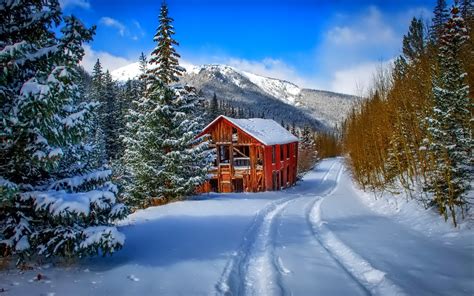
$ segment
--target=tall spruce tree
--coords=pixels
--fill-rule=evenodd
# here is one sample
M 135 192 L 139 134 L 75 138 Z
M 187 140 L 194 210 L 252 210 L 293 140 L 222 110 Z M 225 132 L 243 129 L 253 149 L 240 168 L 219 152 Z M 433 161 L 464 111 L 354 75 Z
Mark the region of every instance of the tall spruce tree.
M 0 120 L 1 130 L 0 159 L 0 255 L 18 254 L 22 258 L 28 255 L 57 256 L 79 256 L 112 253 L 123 245 L 124 237 L 112 224 L 112 220 L 124 217 L 127 208 L 115 201 L 116 187 L 108 181 L 111 172 L 90 167 L 86 157 L 88 152 L 83 141 L 90 130 L 94 103 L 82 102 L 76 82 L 79 77 L 77 67 L 84 54 L 82 44 L 92 39 L 94 28 L 88 30 L 76 17 L 63 17 L 57 0 L 36 1 L 23 0 L 3 2 L 0 12 L 0 62 L 2 70 L 0 74 L 0 99 L 1 103 Z M 64 22 L 60 37 L 56 36 L 54 28 Z
M 146 80 L 148 68 L 148 62 L 147 58 L 143 52 L 142 52 L 140 56 L 139 57 L 139 67 L 140 73 L 138 79 L 139 84 L 139 88 L 140 96 L 145 95 L 146 87 Z
M 92 73 L 92 80 L 90 92 L 89 96 L 91 101 L 98 102 L 99 106 L 98 105 L 97 110 L 93 119 L 94 124 L 93 129 L 93 140 L 94 148 L 92 152 L 97 162 L 101 165 L 106 165 L 107 161 L 108 161 L 106 149 L 105 134 L 103 128 L 104 122 L 103 117 L 104 111 L 104 105 L 102 101 L 104 97 L 104 74 L 102 66 L 98 58 L 94 65 Z
M 460 5 L 461 16 L 464 20 L 469 30 L 473 29 L 471 28 L 472 24 L 474 15 L 474 4 L 472 0 L 461 0 L 459 5 Z
M 177 82 L 185 69 L 180 66 L 178 60 L 180 56 L 176 51 L 175 46 L 180 45 L 177 41 L 173 39 L 174 32 L 174 28 L 172 25 L 173 19 L 168 16 L 168 8 L 165 2 L 161 6 L 159 21 L 159 26 L 153 40 L 157 45 L 152 52 L 149 64 L 156 65 L 159 67 L 152 68 L 148 71 L 152 74 L 151 77 L 158 79 L 161 83 L 166 84 Z
M 411 22 L 408 33 L 403 38 L 403 53 L 406 58 L 411 62 L 417 60 L 420 56 L 420 55 L 424 53 L 425 46 L 425 42 L 423 24 L 421 19 L 414 17 Z
M 213 97 L 210 102 L 209 109 L 209 119 L 208 121 L 210 122 L 219 116 L 219 111 L 218 100 L 215 92 L 213 95 Z
M 455 5 L 451 10 L 451 16 L 445 25 L 440 40 L 439 57 L 439 74 L 435 78 L 433 86 L 434 103 L 433 116 L 428 119 L 429 131 L 431 135 L 431 142 L 430 149 L 436 166 L 431 174 L 427 189 L 434 194 L 435 201 L 441 214 L 447 219 L 450 214 L 454 224 L 457 225 L 456 214 L 456 208 L 464 209 L 467 203 L 466 198 L 466 193 L 469 189 L 473 171 L 473 158 L 472 154 L 473 142 L 470 127 L 472 120 L 471 115 L 472 105 L 469 95 L 469 87 L 466 83 L 466 74 L 462 68 L 460 60 L 460 52 L 464 44 L 468 39 L 463 19 L 459 15 L 459 10 Z
M 437 3 L 434 9 L 433 13 L 434 15 L 432 19 L 430 30 L 429 35 L 430 33 L 430 41 L 435 44 L 437 44 L 440 38 L 443 33 L 443 28 L 449 17 L 449 13 L 446 2 L 445 0 L 437 0 Z
M 169 200 L 184 196 L 193 192 L 197 186 L 203 183 L 211 164 L 212 158 L 206 138 L 197 136 L 202 126 L 198 107 L 200 103 L 192 88 L 174 84 L 181 72 L 177 59 L 178 55 L 173 46 L 178 43 L 170 38 L 173 33 L 167 7 L 163 4 L 161 10 L 160 25 L 154 39 L 158 44 L 153 51 L 150 60 L 150 65 L 147 75 L 147 91 L 136 103 L 136 108 L 132 109 L 129 117 L 135 120 L 129 123 L 125 142 L 127 147 L 125 153 L 125 161 L 130 169 L 132 182 L 127 187 L 129 202 L 136 206 L 148 206 L 156 198 Z
M 105 139 L 106 155 L 108 160 L 114 160 L 118 157 L 118 153 L 121 145 L 119 136 L 120 129 L 119 125 L 122 119 L 121 117 L 120 110 L 121 105 L 117 97 L 117 87 L 108 69 L 103 76 L 103 96 L 101 99 L 102 107 L 101 109 L 102 127 Z

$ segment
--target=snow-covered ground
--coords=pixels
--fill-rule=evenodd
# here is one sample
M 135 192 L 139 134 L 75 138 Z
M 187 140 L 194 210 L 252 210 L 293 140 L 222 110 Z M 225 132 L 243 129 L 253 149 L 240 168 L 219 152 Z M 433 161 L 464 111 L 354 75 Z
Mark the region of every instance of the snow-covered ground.
M 125 248 L 111 257 L 86 259 L 69 265 L 55 266 L 44 265 L 23 273 L 13 269 L 0 271 L 0 295 L 368 295 L 474 295 L 474 238 L 472 229 L 454 230 L 443 222 L 435 213 L 402 205 L 402 200 L 396 206 L 387 204 L 384 200 L 373 201 L 373 197 L 357 190 L 344 168 L 342 159 L 329 159 L 322 162 L 296 186 L 285 191 L 250 194 L 213 194 L 201 196 L 189 201 L 178 202 L 137 212 L 121 223 L 120 228 L 127 236 Z M 35 280 L 38 274 L 42 274 L 43 279 Z

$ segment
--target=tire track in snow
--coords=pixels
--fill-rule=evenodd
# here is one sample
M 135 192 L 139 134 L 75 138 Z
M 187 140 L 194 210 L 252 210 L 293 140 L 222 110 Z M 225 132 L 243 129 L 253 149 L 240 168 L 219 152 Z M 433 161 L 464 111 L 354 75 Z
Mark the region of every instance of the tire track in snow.
M 242 244 L 232 258 L 226 265 L 219 281 L 215 286 L 217 295 L 274 295 L 287 294 L 281 282 L 281 274 L 291 272 L 284 267 L 280 257 L 275 257 L 274 252 L 274 241 L 275 225 L 274 221 L 289 204 L 297 198 L 305 195 L 298 195 L 280 199 L 268 205 L 258 212 L 243 238 Z M 333 163 L 324 175 L 320 184 L 327 178 L 335 163 Z
M 336 191 L 343 171 L 343 166 L 341 165 L 336 178 L 336 183 L 334 187 L 331 191 L 317 198 L 307 210 L 307 220 L 310 227 L 315 238 L 340 267 L 364 290 L 371 295 L 405 295 L 403 290 L 385 277 L 385 273 L 375 268 L 368 262 L 346 245 L 326 226 L 326 222 L 321 218 L 321 205 L 324 200 Z
M 275 270 L 276 268 L 273 262 L 271 247 L 272 240 L 271 236 L 273 221 L 275 218 L 294 198 L 281 199 L 267 206 L 258 213 L 255 218 L 243 239 L 242 243 L 238 250 L 227 264 L 223 272 L 219 281 L 216 285 L 217 295 L 264 295 L 267 293 L 270 295 L 281 294 L 281 288 L 276 281 Z

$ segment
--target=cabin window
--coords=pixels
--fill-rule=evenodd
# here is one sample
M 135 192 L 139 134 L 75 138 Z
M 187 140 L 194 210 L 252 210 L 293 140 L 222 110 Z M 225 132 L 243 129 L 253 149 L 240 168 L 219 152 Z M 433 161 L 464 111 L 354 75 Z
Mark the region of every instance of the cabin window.
M 272 146 L 272 163 L 275 164 L 276 162 L 276 146 L 274 146 L 276 145 Z
M 222 163 L 229 164 L 230 162 L 230 156 L 229 152 L 230 146 L 226 145 L 220 145 L 219 148 L 219 163 L 222 164 Z
M 233 149 L 233 161 L 234 161 L 233 165 L 236 167 L 250 167 L 250 150 L 249 146 L 234 146 Z
M 237 167 L 250 167 L 250 158 L 246 157 L 235 157 L 234 160 L 234 166 Z
M 284 145 L 280 145 L 280 161 L 283 161 L 285 159 L 284 150 Z
M 289 159 L 290 157 L 290 144 L 287 144 L 286 147 L 286 158 Z

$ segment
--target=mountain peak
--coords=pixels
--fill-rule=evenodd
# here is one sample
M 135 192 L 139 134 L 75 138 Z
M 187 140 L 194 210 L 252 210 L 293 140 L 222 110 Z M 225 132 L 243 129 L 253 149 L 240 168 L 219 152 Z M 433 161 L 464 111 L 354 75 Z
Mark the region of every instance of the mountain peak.
M 273 116 L 277 120 L 301 122 L 299 123 L 316 121 L 323 124 L 327 127 L 333 127 L 344 119 L 356 101 L 355 97 L 336 93 L 301 88 L 295 84 L 287 81 L 268 77 L 241 70 L 229 65 L 219 64 L 208 64 L 202 65 L 182 64 L 186 71 L 181 80 L 195 87 L 208 99 L 215 93 L 224 100 L 231 101 L 238 106 L 252 106 L 256 110 L 262 110 L 268 116 Z M 113 79 L 120 81 L 137 78 L 140 72 L 138 63 L 134 63 L 111 72 Z M 315 126 L 319 126 L 314 122 L 309 124 Z M 295 113 L 297 108 L 299 113 Z

